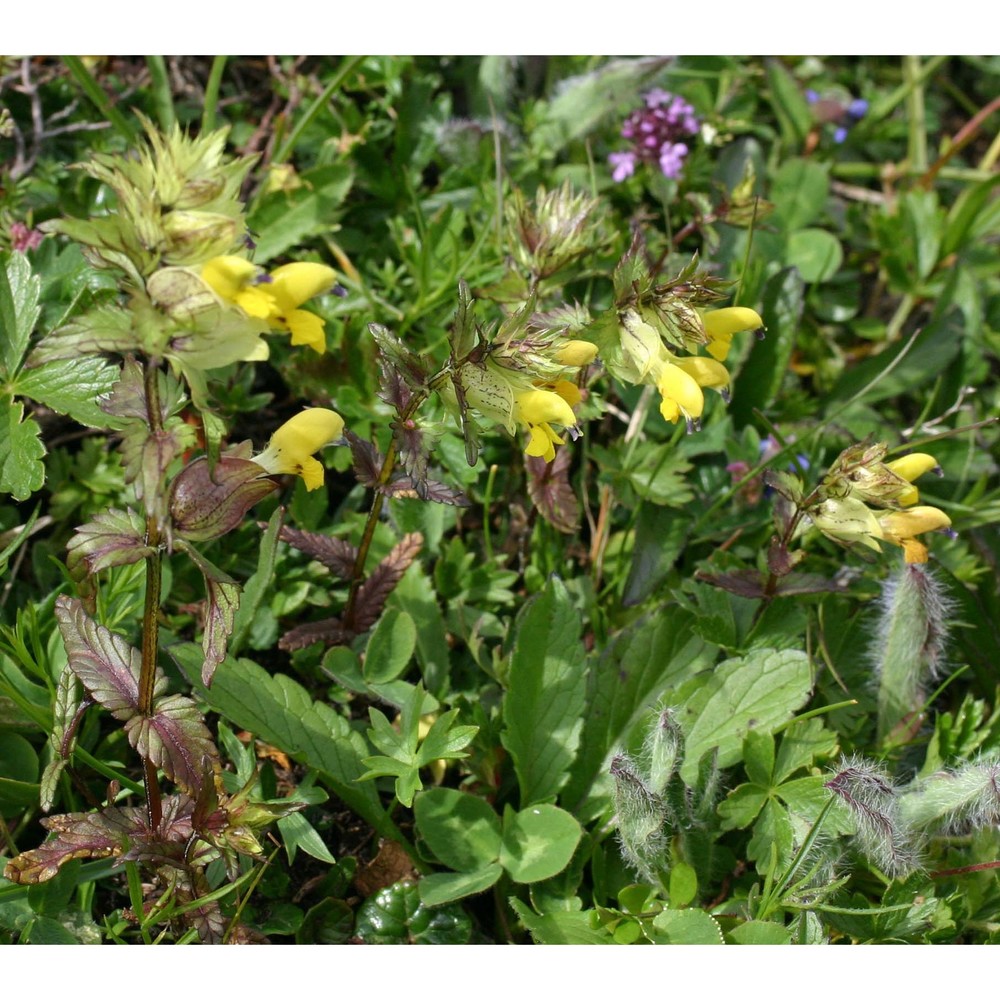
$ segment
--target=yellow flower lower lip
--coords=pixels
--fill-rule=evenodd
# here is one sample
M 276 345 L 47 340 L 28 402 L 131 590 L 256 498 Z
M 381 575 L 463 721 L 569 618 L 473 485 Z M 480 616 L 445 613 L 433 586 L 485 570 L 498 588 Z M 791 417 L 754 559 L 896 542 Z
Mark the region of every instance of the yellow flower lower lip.
M 267 448 L 252 460 L 271 474 L 295 474 L 301 477 L 310 491 L 322 486 L 324 477 L 323 465 L 312 457 L 316 451 L 340 438 L 343 434 L 344 422 L 340 415 L 331 410 L 322 408 L 311 408 L 303 411 L 284 423 L 272 436 Z

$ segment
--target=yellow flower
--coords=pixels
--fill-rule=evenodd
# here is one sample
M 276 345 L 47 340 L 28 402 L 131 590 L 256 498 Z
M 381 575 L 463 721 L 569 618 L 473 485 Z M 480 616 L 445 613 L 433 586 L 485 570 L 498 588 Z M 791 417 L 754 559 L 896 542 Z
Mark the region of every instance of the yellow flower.
M 204 265 L 201 272 L 202 279 L 223 299 L 236 305 L 249 315 L 266 321 L 271 328 L 290 333 L 292 345 L 308 345 L 320 354 L 325 352 L 324 321 L 318 316 L 299 307 L 309 299 L 330 289 L 336 281 L 336 272 L 328 266 L 313 262 L 296 262 L 281 266 L 265 276 L 260 268 L 239 256 L 227 255 L 214 258 Z
M 753 310 L 746 307 L 729 307 L 707 311 L 701 315 L 705 332 L 709 339 L 706 349 L 717 361 L 724 361 L 730 349 L 733 336 L 737 333 L 759 329 L 764 325 L 759 315 Z
M 324 482 L 324 467 L 313 455 L 316 451 L 340 438 L 343 434 L 344 422 L 340 415 L 331 410 L 322 408 L 307 408 L 287 421 L 272 435 L 266 450 L 252 460 L 271 474 L 295 474 L 301 477 L 309 491 L 319 488 Z
M 578 340 L 568 340 L 559 347 L 555 354 L 555 359 L 559 364 L 569 367 L 584 367 L 593 362 L 597 355 L 598 349 L 596 345 L 586 341 Z
M 704 405 L 704 397 L 696 378 L 672 361 L 657 361 L 653 367 L 656 386 L 661 396 L 660 412 L 667 422 L 675 423 L 683 416 L 685 420 L 693 423 L 701 417 Z
M 564 396 L 565 386 L 576 389 L 571 383 L 557 383 L 559 389 L 532 389 L 515 391 L 513 417 L 518 423 L 529 431 L 530 439 L 525 452 L 531 456 L 542 457 L 547 463 L 555 459 L 555 444 L 563 444 L 564 440 L 553 431 L 551 423 L 567 427 L 575 427 L 577 421 L 570 404 Z
M 910 483 L 921 475 L 938 467 L 938 463 L 934 457 L 925 453 L 912 453 L 884 464 L 889 470 Z M 901 505 L 908 507 L 916 503 L 919 498 L 917 487 L 911 486 L 902 490 L 896 498 Z
M 308 300 L 332 288 L 336 280 L 336 272 L 328 266 L 312 262 L 297 262 L 284 265 L 271 272 L 268 288 L 276 303 L 276 310 L 267 318 L 279 328 L 290 333 L 292 345 L 307 345 L 322 355 L 325 349 L 324 321 L 319 317 L 298 307 Z
M 906 563 L 925 563 L 928 559 L 928 551 L 925 545 L 916 539 L 916 535 L 949 527 L 952 521 L 943 511 L 931 506 L 916 506 L 900 511 L 889 511 L 880 515 L 878 519 L 881 537 L 888 541 L 901 546 L 904 550 L 904 555 Z

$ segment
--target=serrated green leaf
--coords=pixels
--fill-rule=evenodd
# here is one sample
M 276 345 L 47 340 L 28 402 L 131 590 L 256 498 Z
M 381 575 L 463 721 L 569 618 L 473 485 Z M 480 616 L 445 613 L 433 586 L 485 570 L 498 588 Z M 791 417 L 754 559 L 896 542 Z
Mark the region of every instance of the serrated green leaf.
M 365 741 L 335 709 L 321 702 L 314 702 L 303 687 L 285 675 L 270 675 L 253 661 L 228 657 L 216 671 L 211 689 L 207 689 L 199 682 L 203 655 L 200 647 L 192 643 L 180 643 L 168 648 L 169 653 L 205 703 L 234 724 L 253 733 L 321 772 L 322 781 L 383 836 L 405 844 L 405 840 L 383 809 L 374 785 L 358 782 L 364 770 L 362 759 L 369 753 Z
M 110 392 L 120 377 L 120 369 L 99 356 L 83 356 L 74 359 L 52 361 L 39 367 L 22 370 L 13 384 L 14 393 L 27 397 L 55 411 L 69 416 L 84 426 L 104 429 L 112 426 L 112 421 L 98 403 L 98 398 Z
M 22 404 L 0 394 L 0 491 L 12 495 L 15 500 L 22 501 L 41 488 L 45 480 L 45 468 L 41 460 L 46 452 L 40 437 L 40 429 L 32 417 L 24 418 L 24 408 Z
M 541 593 L 530 601 L 518 616 L 512 651 L 507 691 L 503 703 L 504 730 L 501 736 L 502 743 L 512 756 L 520 787 L 522 807 L 554 797 L 566 781 L 580 740 L 585 702 L 585 656 L 580 637 L 580 619 L 562 582 L 552 576 Z
M 26 256 L 18 251 L 0 255 L 0 361 L 8 377 L 13 376 L 21 363 L 40 312 L 38 303 L 41 285 L 39 277 L 34 274 Z
M 444 714 L 435 720 L 420 746 L 417 758 L 421 766 L 428 764 L 435 760 L 461 758 L 467 756 L 461 752 L 472 740 L 478 731 L 478 726 L 455 726 L 451 725 L 460 713 L 456 708 Z
M 229 656 L 235 656 L 243 648 L 255 617 L 269 589 L 273 575 L 278 542 L 278 538 L 284 515 L 284 508 L 278 507 L 274 511 L 262 536 L 258 552 L 257 568 L 244 585 L 240 606 L 235 615 L 233 631 L 229 643 Z
M 726 830 L 747 828 L 754 821 L 768 798 L 768 789 L 755 784 L 745 782 L 729 792 L 725 800 L 719 804 L 717 811 L 722 820 L 721 829 Z
M 515 882 L 526 883 L 536 882 L 555 876 L 568 865 L 583 833 L 579 823 L 571 814 L 553 805 L 541 804 L 528 807 L 517 813 L 509 812 L 504 817 L 503 834 L 499 861 Z
M 414 813 L 416 825 L 421 837 L 439 861 L 455 871 L 468 872 L 479 871 L 500 856 L 502 840 L 500 820 L 490 805 L 482 799 L 465 792 L 446 788 L 432 788 L 421 793 L 415 800 Z
M 353 183 L 353 170 L 347 163 L 321 166 L 305 172 L 301 176 L 304 185 L 289 192 L 281 191 L 265 196 L 248 220 L 248 227 L 259 235 L 254 255 L 255 262 L 263 264 L 312 236 L 330 229 L 337 210 L 343 202 Z
M 717 749 L 719 767 L 729 767 L 739 759 L 743 740 L 750 727 L 768 730 L 785 720 L 808 699 L 813 685 L 809 659 L 801 650 L 752 650 L 746 657 L 727 660 L 718 666 L 704 685 L 694 692 L 680 711 L 679 720 L 686 735 L 686 754 L 680 772 L 685 784 L 692 785 L 697 777 L 699 761 L 704 753 Z
M 770 732 L 751 729 L 746 735 L 743 742 L 743 756 L 744 766 L 750 780 L 764 787 L 770 787 L 775 758 L 775 741 Z
M 613 944 L 611 936 L 605 930 L 592 926 L 590 914 L 586 912 L 564 912 L 542 915 L 536 914 L 526 903 L 512 896 L 508 902 L 537 944 Z

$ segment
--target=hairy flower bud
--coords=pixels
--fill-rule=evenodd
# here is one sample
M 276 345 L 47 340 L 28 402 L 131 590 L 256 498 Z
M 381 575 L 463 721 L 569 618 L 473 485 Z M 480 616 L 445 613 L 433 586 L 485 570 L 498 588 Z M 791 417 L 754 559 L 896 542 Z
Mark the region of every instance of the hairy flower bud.
M 908 722 L 900 735 L 905 737 L 920 720 L 911 718 L 921 709 L 926 696 L 925 682 L 940 674 L 948 632 L 948 614 L 951 604 L 933 573 L 922 563 L 912 563 L 891 576 L 884 585 L 872 651 L 872 657 L 878 681 L 878 734 L 881 741 Z
M 855 844 L 861 853 L 890 877 L 903 877 L 920 867 L 920 839 L 901 815 L 900 804 L 897 788 L 881 764 L 856 756 L 841 761 L 835 775 L 826 783 L 826 787 L 838 796 L 847 807 L 856 824 Z
M 222 455 L 211 470 L 205 457 L 198 458 L 184 469 L 173 481 L 169 506 L 174 532 L 188 541 L 207 541 L 225 534 L 239 526 L 250 509 L 276 488 L 277 484 L 267 476 L 256 462 Z

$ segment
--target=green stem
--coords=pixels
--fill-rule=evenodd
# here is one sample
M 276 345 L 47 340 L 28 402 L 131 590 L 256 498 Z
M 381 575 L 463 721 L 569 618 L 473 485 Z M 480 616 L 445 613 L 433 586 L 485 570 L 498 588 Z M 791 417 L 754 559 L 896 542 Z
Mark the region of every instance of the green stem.
M 160 55 L 153 55 L 145 57 L 151 76 L 151 87 L 153 100 L 157 118 L 161 129 L 166 132 L 172 129 L 176 123 L 176 118 L 167 67 L 164 57 Z
M 301 134 L 324 107 L 329 99 L 341 86 L 346 78 L 365 57 L 360 55 L 346 58 L 322 92 L 307 109 L 281 144 L 272 159 L 272 164 L 278 164 L 283 162 L 294 148 Z
M 908 128 L 908 159 L 912 168 L 922 173 L 926 170 L 928 165 L 925 109 L 921 73 L 921 61 L 919 56 L 905 56 L 903 60 L 904 78 L 910 89 L 907 96 L 907 102 L 909 115 Z
M 223 73 L 228 56 L 216 56 L 213 60 L 205 89 L 204 105 L 201 128 L 203 133 L 211 131 L 215 128 L 216 116 L 218 106 L 219 94 Z
M 106 93 L 86 67 L 79 56 L 64 56 L 63 61 L 70 73 L 87 96 L 101 113 L 130 144 L 135 143 L 135 131 L 128 119 L 111 103 Z
M 350 588 L 342 619 L 348 627 L 352 621 L 358 593 L 364 581 L 365 564 L 384 501 L 385 496 L 381 489 L 388 483 L 395 468 L 398 455 L 398 444 L 394 433 L 387 449 L 376 485 L 372 504 L 358 548 L 358 553 L 355 561 Z M 403 423 L 412 418 L 415 412 L 426 398 L 426 393 L 415 393 L 399 419 Z

